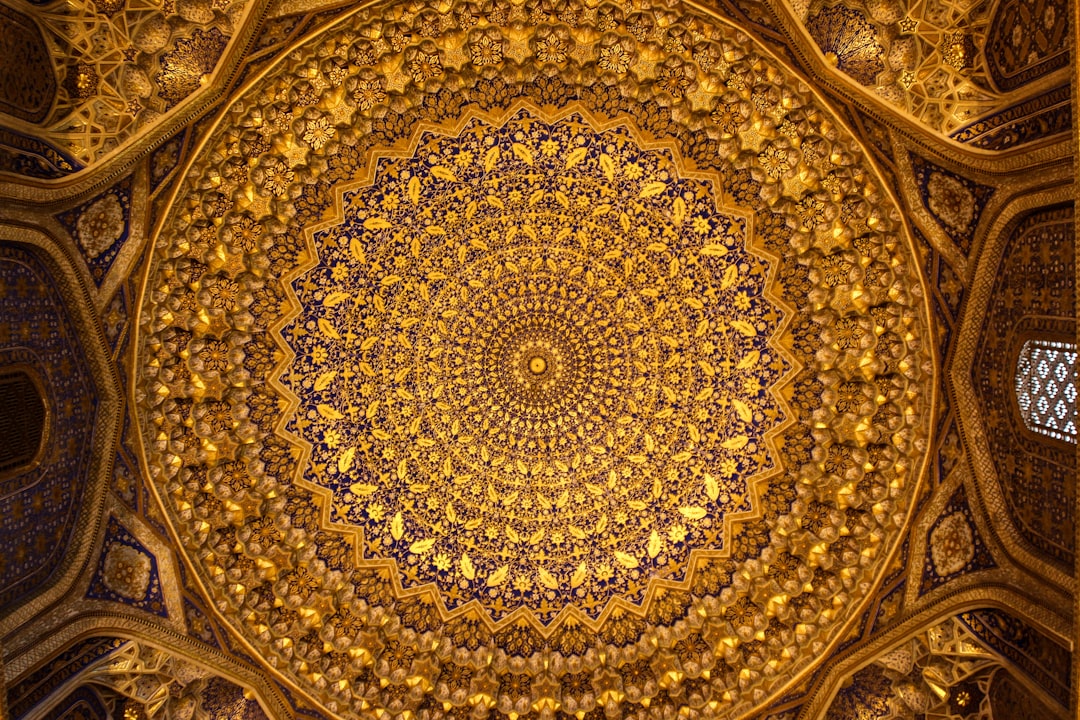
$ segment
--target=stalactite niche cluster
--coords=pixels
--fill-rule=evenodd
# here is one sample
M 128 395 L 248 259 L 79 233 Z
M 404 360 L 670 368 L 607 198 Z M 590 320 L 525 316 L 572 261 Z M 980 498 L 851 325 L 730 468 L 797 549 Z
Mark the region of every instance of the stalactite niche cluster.
M 355 15 L 291 53 L 235 101 L 194 162 L 160 236 L 141 305 L 137 396 L 144 449 L 154 483 L 200 576 L 234 630 L 329 713 L 410 712 L 421 716 L 617 712 L 662 717 L 682 706 L 708 717 L 741 717 L 767 701 L 820 658 L 868 597 L 901 533 L 921 474 L 934 380 L 922 293 L 896 209 L 852 138 L 811 93 L 740 31 L 685 8 L 466 3 L 416 12 L 396 5 Z

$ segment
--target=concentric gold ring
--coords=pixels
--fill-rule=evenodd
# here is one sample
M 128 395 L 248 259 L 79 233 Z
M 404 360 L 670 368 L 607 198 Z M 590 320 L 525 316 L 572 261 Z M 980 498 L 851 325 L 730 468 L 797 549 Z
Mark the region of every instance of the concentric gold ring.
M 268 68 L 230 106 L 183 178 L 178 203 L 162 224 L 141 307 L 135 395 L 148 468 L 196 576 L 235 633 L 274 664 L 284 681 L 338 716 L 560 712 L 588 715 L 613 702 L 643 716 L 665 717 L 691 701 L 706 716 L 747 716 L 777 697 L 857 620 L 891 561 L 918 488 L 934 386 L 923 290 L 893 202 L 843 124 L 770 55 L 723 21 L 688 7 L 596 7 L 454 3 L 443 11 L 394 5 L 366 8 Z

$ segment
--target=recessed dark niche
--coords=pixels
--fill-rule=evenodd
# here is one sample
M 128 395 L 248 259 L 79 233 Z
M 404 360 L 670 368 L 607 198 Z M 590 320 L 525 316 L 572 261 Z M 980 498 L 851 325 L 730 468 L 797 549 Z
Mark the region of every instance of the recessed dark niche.
M 46 405 L 39 386 L 26 370 L 18 368 L 0 368 L 0 437 L 3 441 L 0 445 L 0 476 L 15 475 L 28 468 L 37 460 L 45 433 Z

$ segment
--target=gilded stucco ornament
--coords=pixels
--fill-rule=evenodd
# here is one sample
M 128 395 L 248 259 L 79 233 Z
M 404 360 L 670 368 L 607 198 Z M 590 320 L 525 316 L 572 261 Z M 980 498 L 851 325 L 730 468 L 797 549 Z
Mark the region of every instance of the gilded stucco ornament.
M 294 685 L 337 715 L 414 712 L 427 716 L 616 709 L 652 716 L 685 705 L 710 716 L 745 716 L 813 664 L 866 599 L 900 535 L 921 470 L 932 392 L 922 293 L 891 201 L 850 137 L 810 93 L 739 31 L 685 9 L 496 3 L 422 9 L 393 6 L 357 14 L 297 48 L 233 104 L 196 159 L 159 236 L 141 307 L 138 398 L 144 446 L 154 485 L 203 583 L 230 624 Z
M 407 158 L 379 158 L 372 181 L 343 191 L 337 218 L 312 234 L 319 264 L 298 274 L 292 284 L 303 310 L 281 330 L 296 359 L 283 381 L 301 403 L 288 429 L 312 445 L 309 481 L 334 493 L 330 519 L 363 529 L 363 556 L 397 561 L 404 587 L 435 583 L 449 608 L 477 601 L 494 620 L 526 607 L 546 625 L 567 606 L 596 618 L 613 596 L 640 601 L 654 578 L 684 579 L 691 551 L 724 551 L 728 515 L 753 513 L 751 478 L 774 465 L 765 438 L 787 415 L 769 392 L 792 366 L 770 343 L 787 311 L 765 296 L 767 261 L 746 251 L 748 218 L 716 207 L 720 179 L 685 180 L 670 150 L 642 151 L 642 142 L 620 125 L 598 133 L 578 111 L 546 123 L 535 109 L 520 108 L 493 122 L 473 118 L 453 137 L 422 130 Z

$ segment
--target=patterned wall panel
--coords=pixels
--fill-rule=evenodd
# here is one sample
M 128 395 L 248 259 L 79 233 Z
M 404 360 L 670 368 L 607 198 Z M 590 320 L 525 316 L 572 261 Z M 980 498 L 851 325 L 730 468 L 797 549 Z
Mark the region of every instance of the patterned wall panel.
M 100 695 L 94 689 L 87 687 L 79 687 L 67 697 L 58 705 L 52 709 L 53 716 L 58 720 L 110 720 L 114 717 Z
M 12 718 L 20 718 L 87 666 L 109 656 L 122 646 L 124 641 L 117 638 L 94 637 L 76 643 L 8 686 L 7 691 L 7 700 L 8 710 Z
M 58 282 L 34 252 L 6 244 L 0 251 L 0 347 L 0 364 L 28 365 L 41 378 L 53 416 L 48 443 L 40 463 L 27 472 L 5 479 L 0 487 L 0 585 L 0 608 L 41 586 L 58 565 L 75 523 L 79 500 L 86 486 L 97 396 L 83 348 L 57 288 Z
M 76 242 L 86 261 L 95 282 L 100 286 L 131 232 L 131 213 L 133 189 L 133 178 L 128 176 L 90 200 L 57 216 Z
M 0 127 L 0 171 L 38 178 L 58 178 L 82 168 L 81 164 L 70 155 L 52 144 L 26 134 Z
M 983 48 L 988 30 L 990 3 L 961 0 L 907 0 L 903 2 L 882 2 L 878 0 L 801 0 L 784 5 L 790 5 L 828 62 L 904 114 L 909 115 L 932 131 L 948 134 L 974 120 L 997 111 L 1010 100 L 993 88 Z
M 1042 687 L 1063 706 L 1069 706 L 1071 675 L 1070 669 L 1071 661 L 1069 650 L 1038 630 L 1006 612 L 995 609 L 983 609 L 960 614 L 959 618 L 983 644 L 1005 657 Z
M 258 703 L 245 697 L 244 689 L 220 677 L 215 677 L 208 682 L 202 696 L 202 708 L 212 717 L 231 718 L 237 720 L 266 720 L 267 716 Z
M 953 132 L 952 137 L 957 140 L 986 150 L 1002 150 L 1068 131 L 1072 128 L 1071 95 L 1069 85 L 1065 85 L 1001 109 Z
M 999 4 L 990 24 L 985 51 L 989 71 L 994 83 L 1004 91 L 1012 90 L 1068 65 L 1069 8 L 1066 0 L 1005 0 Z
M 910 154 L 912 169 L 916 179 L 922 203 L 949 237 L 958 245 L 965 254 L 970 251 L 974 234 L 983 210 L 994 191 L 993 187 L 980 184 L 936 165 L 914 154 Z
M 879 42 L 877 29 L 860 9 L 838 5 L 822 9 L 808 18 L 806 26 L 814 40 L 831 61 L 835 57 L 836 67 L 863 85 L 870 86 L 875 84 L 878 75 L 885 71 L 884 50 Z
M 1053 716 L 1052 710 L 1039 698 L 1028 690 L 1017 680 L 1007 672 L 997 672 L 992 680 L 989 691 L 990 703 L 994 718 L 1013 720 L 1041 720 Z
M 997 278 L 973 365 L 973 377 L 986 422 L 987 439 L 995 460 L 1010 514 L 1019 531 L 1041 553 L 1071 568 L 1074 556 L 1075 446 L 1027 432 L 1018 413 L 1014 390 L 1016 358 L 1025 338 L 1075 336 L 1075 236 L 1072 207 L 1039 211 L 1023 220 L 1015 229 L 996 273 Z
M 41 139 L 77 161 L 60 170 L 70 172 L 82 164 L 90 165 L 131 138 L 208 85 L 229 42 L 241 26 L 250 3 L 245 0 L 74 0 L 59 7 L 43 8 L 34 14 L 48 39 L 51 52 L 33 54 L 29 60 L 42 59 L 29 69 L 21 59 L 9 67 L 18 68 L 16 90 L 35 82 L 36 93 L 48 99 L 34 117 L 44 127 Z M 15 138 L 0 137 L 0 144 L 9 145 L 14 154 L 34 153 Z M 5 40 L 0 40 L 0 58 L 4 57 Z
M 30 17 L 9 7 L 0 4 L 0 111 L 29 122 L 37 122 L 43 119 L 51 106 L 57 90 L 56 81 L 48 49 L 40 30 Z
M 95 574 L 87 594 L 89 598 L 109 600 L 125 604 L 163 616 L 167 616 L 156 557 L 141 543 L 114 517 L 110 517 L 107 524 L 106 536 Z
M 824 716 L 826 720 L 882 720 L 922 718 L 964 718 L 968 720 L 988 720 L 988 715 L 979 711 L 986 709 L 986 693 L 990 676 L 999 665 L 999 660 L 979 643 L 969 628 L 955 618 L 950 618 L 886 649 L 874 661 L 846 678 Z
M 924 593 L 963 574 L 993 567 L 995 563 L 977 529 L 971 508 L 968 503 L 964 486 L 959 486 L 928 533 L 927 553 L 924 563 L 920 592 Z
M 62 720 L 219 720 L 266 720 L 267 716 L 249 688 L 237 684 L 175 654 L 134 640 L 99 637 L 77 643 L 14 684 L 9 691 L 10 716 L 16 720 L 33 717 Z

